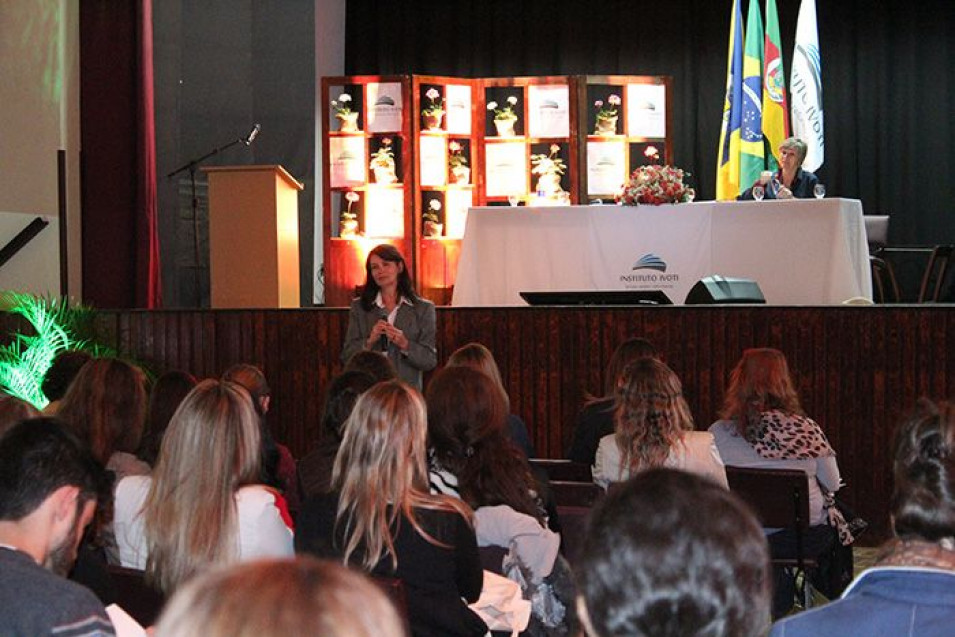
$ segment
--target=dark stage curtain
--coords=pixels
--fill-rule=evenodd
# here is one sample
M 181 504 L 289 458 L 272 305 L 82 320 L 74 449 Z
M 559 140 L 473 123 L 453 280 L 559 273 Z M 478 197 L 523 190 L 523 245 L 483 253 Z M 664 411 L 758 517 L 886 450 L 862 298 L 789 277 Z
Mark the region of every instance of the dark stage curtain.
M 585 74 L 660 74 L 674 76 L 674 162 L 692 173 L 701 198 L 714 198 L 716 157 L 725 82 L 730 0 L 671 0 L 667 2 L 555 0 L 405 0 L 382 3 L 375 0 L 347 0 L 346 74 L 441 74 L 471 77 Z M 817 0 L 817 10 L 822 57 L 827 159 L 818 173 L 831 196 L 860 198 L 867 213 L 892 215 L 890 240 L 897 244 L 955 242 L 955 217 L 950 213 L 955 195 L 955 123 L 955 4 L 949 0 L 901 1 Z M 788 83 L 799 0 L 777 0 Z
M 82 0 L 80 7 L 81 122 L 82 240 L 83 300 L 93 305 L 106 308 L 157 307 L 161 302 L 155 180 L 155 138 L 153 126 L 151 0 Z

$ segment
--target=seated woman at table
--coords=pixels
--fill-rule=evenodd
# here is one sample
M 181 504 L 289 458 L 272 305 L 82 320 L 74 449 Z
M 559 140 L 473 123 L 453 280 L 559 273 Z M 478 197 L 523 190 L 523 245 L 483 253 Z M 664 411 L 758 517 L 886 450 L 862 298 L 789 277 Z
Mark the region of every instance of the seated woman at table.
M 811 172 L 802 169 L 802 164 L 807 155 L 808 147 L 804 141 L 795 137 L 790 137 L 782 142 L 779 147 L 780 167 L 768 182 L 764 182 L 762 177 L 739 196 L 737 200 L 754 200 L 753 187 L 760 185 L 764 186 L 764 199 L 785 199 L 798 198 L 805 199 L 814 197 L 814 188 L 819 182 L 817 176 Z
M 593 468 L 594 482 L 606 489 L 613 483 L 625 481 L 641 471 L 656 467 L 674 468 L 705 476 L 721 486 L 728 487 L 724 465 L 711 433 L 693 431 L 693 419 L 684 397 L 680 380 L 665 363 L 649 358 L 631 362 L 620 374 L 617 385 L 614 418 L 615 432 L 600 439 Z
M 437 363 L 436 344 L 436 314 L 434 304 L 416 295 L 406 263 L 397 248 L 388 244 L 381 244 L 372 249 L 366 261 L 366 282 L 360 297 L 353 300 L 350 307 L 349 322 L 342 354 L 343 363 L 348 361 L 356 352 L 363 350 L 381 351 L 394 363 L 400 379 L 421 390 L 423 372 L 433 369 Z

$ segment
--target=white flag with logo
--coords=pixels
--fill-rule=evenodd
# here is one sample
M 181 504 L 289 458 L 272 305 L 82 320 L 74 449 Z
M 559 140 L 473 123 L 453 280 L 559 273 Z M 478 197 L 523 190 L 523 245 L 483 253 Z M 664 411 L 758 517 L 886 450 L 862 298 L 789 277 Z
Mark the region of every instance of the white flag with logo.
M 821 77 L 821 56 L 818 41 L 815 0 L 802 0 L 798 16 L 790 82 L 792 126 L 793 134 L 807 143 L 809 149 L 802 168 L 815 172 L 824 162 L 824 130 Z

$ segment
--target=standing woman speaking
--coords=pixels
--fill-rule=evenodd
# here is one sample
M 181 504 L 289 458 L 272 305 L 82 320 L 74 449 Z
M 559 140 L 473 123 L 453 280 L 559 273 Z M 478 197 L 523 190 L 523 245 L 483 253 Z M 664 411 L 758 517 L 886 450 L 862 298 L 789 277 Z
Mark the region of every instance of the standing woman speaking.
M 436 314 L 434 304 L 419 297 L 414 290 L 405 260 L 393 245 L 381 244 L 372 249 L 366 261 L 366 281 L 362 294 L 351 302 L 348 328 L 342 354 L 343 363 L 360 350 L 382 351 L 394 364 L 400 379 L 421 390 L 423 372 L 433 369 L 437 362 L 435 342 L 436 328 Z

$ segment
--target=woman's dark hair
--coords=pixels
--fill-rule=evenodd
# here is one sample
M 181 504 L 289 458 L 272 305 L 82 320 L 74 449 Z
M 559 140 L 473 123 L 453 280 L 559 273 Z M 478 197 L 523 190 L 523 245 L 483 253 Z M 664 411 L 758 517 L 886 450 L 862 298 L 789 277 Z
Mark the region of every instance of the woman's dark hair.
M 955 405 L 947 402 L 934 403 L 925 399 L 919 401 L 914 412 L 901 424 L 896 437 L 894 468 L 895 484 L 891 502 L 891 508 L 895 532 L 901 539 L 918 538 L 932 542 L 955 535 Z
M 342 440 L 345 422 L 351 413 L 359 396 L 378 382 L 372 375 L 362 371 L 346 371 L 333 379 L 328 388 L 322 421 L 322 429 L 324 434 L 339 442 Z
M 380 290 L 371 273 L 371 257 L 376 256 L 385 261 L 401 264 L 402 268 L 398 274 L 397 283 L 398 291 L 401 296 L 413 302 L 419 298 L 414 290 L 408 266 L 401 254 L 395 246 L 388 244 L 380 244 L 371 250 L 366 260 L 366 281 L 360 297 L 361 306 L 367 311 L 372 311 L 375 299 Z
M 659 354 L 656 348 L 648 339 L 640 337 L 632 337 L 621 343 L 614 351 L 605 370 L 604 383 L 604 395 L 600 397 L 590 397 L 588 402 L 594 402 L 608 399 L 614 396 L 618 379 L 624 368 L 633 361 L 650 358 L 659 360 Z
M 145 431 L 138 455 L 144 461 L 154 466 L 157 459 L 163 436 L 170 420 L 182 401 L 197 383 L 197 379 L 185 371 L 174 370 L 165 373 L 158 377 L 151 389 L 147 411 Z
M 397 370 L 391 360 L 383 353 L 370 350 L 360 350 L 349 358 L 344 368 L 344 372 L 358 371 L 366 373 L 372 376 L 378 382 L 393 380 L 398 378 Z
M 278 475 L 280 459 L 280 452 L 266 420 L 266 411 L 262 403 L 262 399 L 271 395 L 271 391 L 265 376 L 261 369 L 256 366 L 245 363 L 241 363 L 232 366 L 223 373 L 222 380 L 234 383 L 245 389 L 250 396 L 255 411 L 259 418 L 261 441 L 261 481 L 266 485 L 283 491 L 285 487 Z
M 438 463 L 458 478 L 460 496 L 472 507 L 507 505 L 519 512 L 527 514 L 542 522 L 542 511 L 532 492 L 538 491 L 525 456 L 511 440 L 506 425 L 508 413 L 504 397 L 496 383 L 486 374 L 468 367 L 445 367 L 433 377 L 426 392 L 429 444 Z

